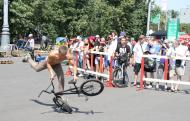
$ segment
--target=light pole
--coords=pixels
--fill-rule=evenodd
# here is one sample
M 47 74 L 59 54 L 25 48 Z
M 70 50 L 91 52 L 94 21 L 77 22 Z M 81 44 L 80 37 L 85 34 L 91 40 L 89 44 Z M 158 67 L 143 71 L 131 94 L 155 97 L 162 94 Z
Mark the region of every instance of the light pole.
M 1 37 L 1 48 L 0 49 L 4 51 L 5 51 L 9 48 L 7 48 L 9 43 L 10 43 L 10 35 L 9 31 L 8 16 L 8 3 L 9 5 L 8 0 L 4 0 L 3 3 L 3 23 Z
M 150 21 L 151 9 L 152 0 L 149 0 L 148 5 L 148 12 L 147 25 L 147 29 L 146 36 L 149 36 L 150 25 Z

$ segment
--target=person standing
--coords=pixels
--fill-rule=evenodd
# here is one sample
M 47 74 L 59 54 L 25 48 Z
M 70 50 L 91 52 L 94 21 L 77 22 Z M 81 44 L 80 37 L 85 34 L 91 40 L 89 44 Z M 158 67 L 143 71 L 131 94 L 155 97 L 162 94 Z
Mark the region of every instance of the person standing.
M 40 44 L 41 48 L 42 49 L 46 49 L 48 47 L 49 41 L 48 37 L 44 34 L 42 37 L 41 42 L 41 46 Z
M 151 55 L 156 55 L 154 56 L 159 55 L 161 47 L 161 45 L 159 43 L 160 40 L 157 38 L 155 38 L 151 41 L 150 41 L 148 45 L 149 51 Z M 152 72 L 150 72 L 150 76 L 151 78 L 155 78 L 154 75 L 154 74 L 158 68 L 160 59 L 153 58 L 156 62 L 156 67 L 154 71 Z M 149 85 L 148 84 L 146 88 L 152 88 L 153 87 L 153 83 L 151 81 Z M 156 83 L 156 88 L 158 91 L 159 87 L 159 83 Z
M 34 57 L 34 48 L 35 42 L 34 41 L 33 34 L 29 34 L 28 39 L 25 45 L 26 50 L 29 51 L 32 57 L 33 59 Z
M 176 59 L 175 65 L 176 67 L 177 80 L 180 81 L 181 81 L 183 74 L 184 76 L 185 68 L 185 60 L 180 59 Z M 176 55 L 176 58 L 181 58 L 186 57 L 186 56 L 188 52 L 188 46 L 187 48 L 185 40 L 182 40 L 180 44 L 176 49 L 175 51 Z M 180 84 L 176 84 L 174 88 L 175 93 L 177 90 L 178 92 L 179 85 Z
M 33 34 L 29 34 L 28 39 L 25 46 L 27 50 L 31 51 L 34 50 L 34 43 L 35 45 L 34 41 Z
M 143 47 L 143 44 L 145 37 L 144 35 L 140 35 L 138 40 L 137 41 L 137 42 L 134 47 L 133 49 L 134 55 L 134 63 L 133 61 L 134 67 L 134 84 L 132 85 L 136 86 L 138 77 L 138 74 L 141 68 L 141 62 L 143 54 L 145 50 L 143 49 L 146 47 Z
M 127 67 L 129 62 L 130 48 L 127 44 L 127 39 L 124 37 L 123 36 L 120 40 L 120 45 L 119 43 L 116 49 L 115 54 L 115 55 L 117 59 L 117 63 L 119 66 L 123 66 L 121 65 L 124 64 L 124 71 L 123 69 L 124 76 L 127 76 Z M 127 81 L 125 77 L 124 80 L 123 80 L 126 86 L 128 86 L 128 79 Z

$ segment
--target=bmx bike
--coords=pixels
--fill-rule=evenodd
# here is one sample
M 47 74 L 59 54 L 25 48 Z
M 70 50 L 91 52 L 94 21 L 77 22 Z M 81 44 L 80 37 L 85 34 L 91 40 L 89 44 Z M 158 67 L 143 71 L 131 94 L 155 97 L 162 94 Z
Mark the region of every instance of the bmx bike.
M 76 85 L 76 81 L 71 80 L 70 83 L 71 81 L 74 87 L 63 91 L 57 92 L 55 92 L 55 89 L 53 81 L 51 81 L 51 83 L 48 87 L 47 89 L 41 91 L 39 95 L 37 96 L 40 97 L 42 93 L 54 94 L 52 95 L 54 95 L 53 100 L 53 101 L 57 107 L 64 111 L 69 113 L 71 114 L 73 110 L 72 109 L 70 105 L 60 97 L 63 95 L 75 94 L 79 94 L 77 95 L 80 96 L 80 94 L 84 94 L 86 97 L 87 99 L 87 96 L 94 96 L 98 95 L 104 90 L 104 86 L 103 83 L 95 79 L 91 79 L 84 81 L 79 87 Z M 47 90 L 51 87 L 52 87 L 52 90 L 50 91 Z

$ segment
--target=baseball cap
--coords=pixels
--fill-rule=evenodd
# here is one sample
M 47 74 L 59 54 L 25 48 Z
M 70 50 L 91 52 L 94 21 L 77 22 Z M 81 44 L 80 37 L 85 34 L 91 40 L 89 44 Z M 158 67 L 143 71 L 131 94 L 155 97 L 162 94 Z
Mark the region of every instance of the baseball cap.
M 28 38 L 29 37 L 33 37 L 33 34 L 29 34 Z
M 98 38 L 101 36 L 97 35 L 94 37 Z
M 125 37 L 126 35 L 126 34 L 123 30 L 121 33 L 120 31 L 120 35 L 119 38 Z

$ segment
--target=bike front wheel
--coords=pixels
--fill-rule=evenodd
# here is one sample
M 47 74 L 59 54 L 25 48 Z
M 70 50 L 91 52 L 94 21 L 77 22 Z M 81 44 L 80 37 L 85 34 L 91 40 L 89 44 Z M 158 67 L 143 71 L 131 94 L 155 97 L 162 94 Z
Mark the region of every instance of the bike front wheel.
M 95 79 L 91 79 L 91 80 L 86 81 L 83 83 L 82 84 L 80 88 L 81 92 L 82 93 L 87 96 L 94 96 L 98 95 L 104 90 L 104 86 L 103 83 Z
M 128 85 L 129 81 L 128 75 L 123 73 L 121 68 L 116 68 L 113 72 L 113 79 L 112 77 L 113 81 L 112 79 L 113 86 L 120 88 L 126 87 Z
M 54 96 L 53 101 L 56 105 L 58 107 L 62 110 L 67 112 L 71 114 L 72 112 L 72 108 L 66 103 L 68 102 L 66 102 L 60 97 L 55 97 Z

